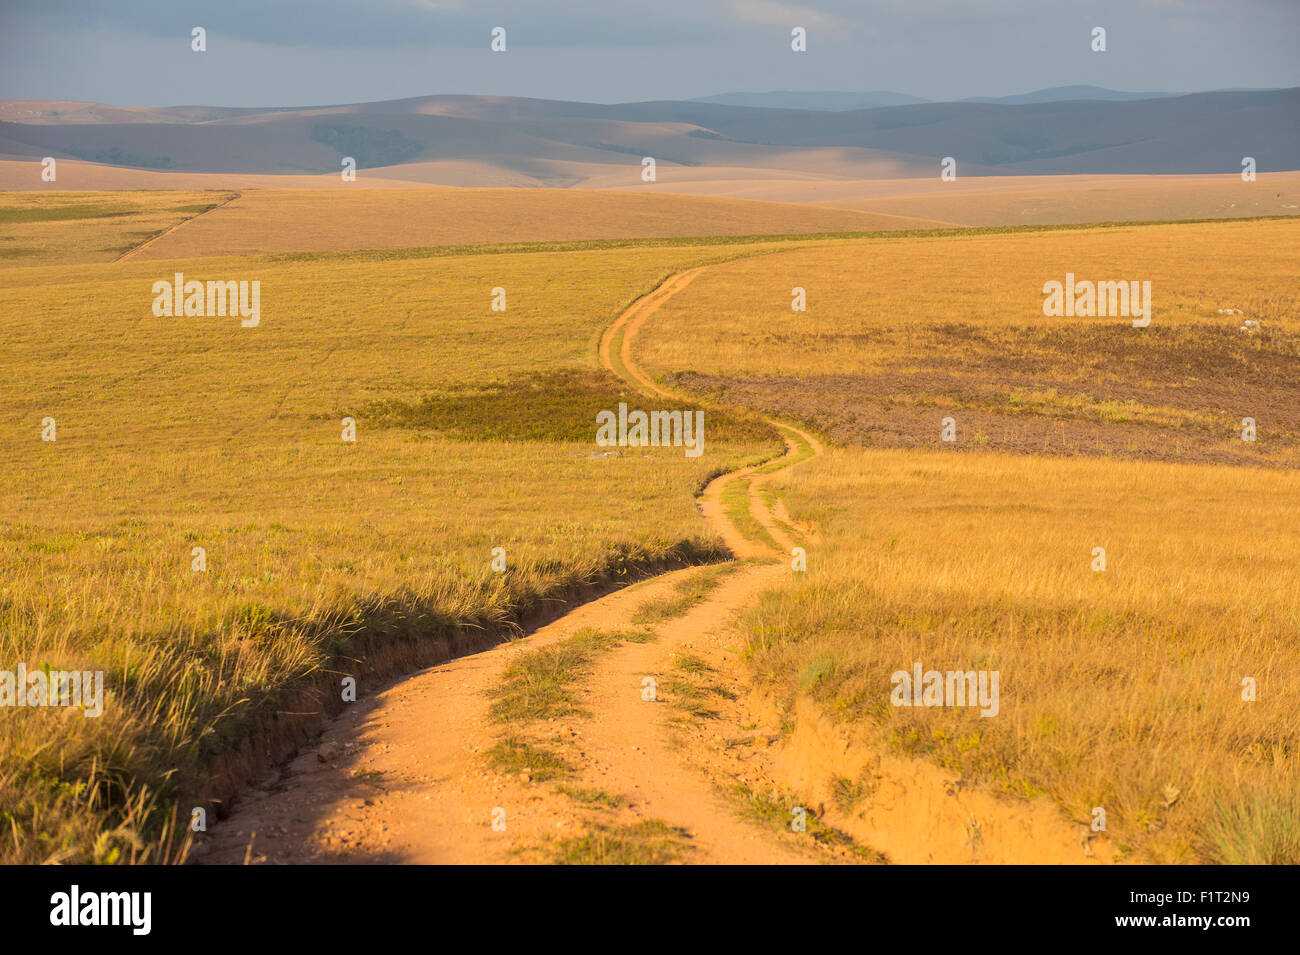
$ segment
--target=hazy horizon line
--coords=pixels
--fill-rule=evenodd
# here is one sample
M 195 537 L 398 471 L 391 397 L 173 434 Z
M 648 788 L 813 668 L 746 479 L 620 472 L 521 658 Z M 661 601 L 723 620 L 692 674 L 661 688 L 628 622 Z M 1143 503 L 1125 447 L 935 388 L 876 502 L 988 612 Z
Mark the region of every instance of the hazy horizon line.
M 312 109 L 455 96 L 491 99 L 519 99 L 603 106 L 617 106 L 659 102 L 672 103 L 694 103 L 722 96 L 766 95 L 838 95 L 861 96 L 880 94 L 912 97 L 922 102 L 907 105 L 959 103 L 990 99 L 999 99 L 1074 88 L 1092 89 L 1131 96 L 1151 95 L 1161 97 L 1175 97 L 1228 92 L 1272 92 L 1300 88 L 1298 81 L 1295 85 L 1262 87 L 1216 87 L 1192 90 L 1123 90 L 1089 84 L 1065 84 L 1000 95 L 982 94 L 957 98 L 931 98 L 896 90 L 879 89 L 869 90 L 791 89 L 753 90 L 727 90 L 690 97 L 608 101 L 513 94 L 450 91 L 421 93 L 377 99 L 364 99 L 315 103 L 230 105 L 196 102 L 164 103 L 125 103 L 94 99 L 71 99 L 59 97 L 0 96 L 0 102 L 21 101 L 78 103 L 124 109 L 171 109 L 196 107 L 216 109 Z M 800 107 L 754 107 L 739 107 L 796 109 Z M 862 108 L 897 108 L 892 106 Z

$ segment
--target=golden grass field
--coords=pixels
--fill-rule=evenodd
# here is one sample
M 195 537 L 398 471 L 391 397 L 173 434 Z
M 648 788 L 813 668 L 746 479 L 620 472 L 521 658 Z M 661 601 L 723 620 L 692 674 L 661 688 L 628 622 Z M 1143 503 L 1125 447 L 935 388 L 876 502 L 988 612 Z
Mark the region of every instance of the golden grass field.
M 1294 466 L 1300 453 L 1300 414 L 1295 373 L 1300 367 L 1300 317 L 1296 313 L 1295 263 L 1300 260 L 1300 222 L 1283 220 L 1193 223 L 854 241 L 720 264 L 663 307 L 643 348 L 643 365 L 704 395 L 725 391 L 728 402 L 799 417 L 838 442 L 909 447 L 941 446 L 941 420 L 951 414 L 958 427 L 956 448 L 1063 454 L 1103 453 L 1143 459 L 1204 460 L 1253 465 Z M 1092 281 L 1140 279 L 1152 283 L 1151 327 L 1137 329 L 1127 317 L 1045 317 L 1043 283 L 1064 280 L 1067 272 Z M 1244 417 L 1256 419 L 1258 441 L 1240 440 Z M 792 288 L 806 289 L 807 312 L 792 311 Z M 1259 332 L 1241 332 L 1246 320 L 1260 321 Z
M 1300 664 L 1295 626 L 1300 603 L 1294 584 L 1300 476 L 1247 468 L 854 448 L 837 450 L 774 482 L 796 522 L 817 526 L 821 541 L 809 547 L 808 572 L 764 598 L 747 616 L 748 653 L 758 684 L 777 686 L 785 699 L 811 695 L 838 722 L 875 749 L 933 760 L 971 783 L 1019 800 L 1046 793 L 1082 828 L 1102 806 L 1117 861 L 1248 863 L 1300 862 L 1300 827 L 1295 798 L 1300 779 L 1295 743 L 1300 731 Z M 928 669 L 998 669 L 1001 711 L 991 719 L 961 707 L 907 708 L 890 706 L 890 675 L 919 661 Z M 1105 547 L 1106 571 L 1093 571 L 1094 547 Z M 1254 703 L 1241 698 L 1247 676 L 1258 684 Z M 851 784 L 871 792 L 871 775 Z
M 249 192 L 220 211 L 164 238 L 144 252 L 142 258 L 155 259 L 185 256 L 328 250 L 381 249 L 515 242 L 694 236 L 703 235 L 734 236 L 929 228 L 944 225 L 911 217 L 731 199 L 573 190 L 467 189 L 427 188 L 331 193 L 324 202 L 320 193 L 297 190 Z
M 808 572 L 765 594 L 744 621 L 753 680 L 788 702 L 807 697 L 870 744 L 934 760 L 1014 800 L 1045 792 L 1081 824 L 1101 804 L 1123 861 L 1298 861 L 1295 518 L 1298 224 L 1273 220 L 864 238 L 740 239 L 770 231 L 879 231 L 839 224 L 861 212 L 740 203 L 544 193 L 378 193 L 382 215 L 344 193 L 252 193 L 184 224 L 126 262 L 116 258 L 210 203 L 210 193 L 7 194 L 0 198 L 0 249 L 9 248 L 0 299 L 6 359 L 0 432 L 10 465 L 0 477 L 0 654 L 6 660 L 103 667 L 112 704 L 100 720 L 48 709 L 7 712 L 0 740 L 1 859 L 14 862 L 174 859 L 165 820 L 291 737 L 289 712 L 322 710 L 344 672 L 368 687 L 431 656 L 477 646 L 553 601 L 661 565 L 721 559 L 693 498 L 712 474 L 771 456 L 781 443 L 750 409 L 804 421 L 840 447 L 772 481 L 797 525 L 811 529 Z M 649 319 L 635 346 L 641 366 L 730 410 L 711 416 L 706 455 L 692 460 L 676 449 L 596 455 L 593 412 L 635 397 L 597 368 L 597 339 L 622 308 L 670 274 L 702 264 L 709 268 Z M 1002 716 L 890 708 L 888 674 L 917 660 L 942 669 L 994 664 L 1003 672 Z M 1066 274 L 1153 282 L 1153 327 L 1133 330 L 1125 320 L 1045 318 L 1041 285 Z M 242 329 L 237 318 L 155 318 L 151 285 L 177 271 L 190 278 L 260 280 L 262 324 Z M 1233 441 L 1232 422 L 1255 413 L 1260 441 Z M 939 419 L 958 418 L 958 444 L 939 442 Z M 794 285 L 807 288 L 808 312 L 790 312 Z M 342 417 L 356 417 L 357 443 L 339 440 Z M 1258 680 L 1258 701 L 1241 701 L 1241 678 Z M 490 570 L 495 546 L 507 549 L 509 572 Z M 44 417 L 57 419 L 57 442 L 39 440 Z M 206 547 L 208 571 L 190 570 L 194 546 Z M 1095 546 L 1107 548 L 1107 571 L 1089 568 Z M 509 297 L 505 313 L 489 307 L 496 286 Z M 69 205 L 94 218 L 58 218 Z M 1236 331 L 1252 315 L 1262 331 Z
M 1300 317 L 1295 286 L 1300 227 L 1281 220 L 1117 227 L 1073 231 L 846 242 L 721 264 L 663 306 L 644 335 L 640 360 L 649 371 L 703 395 L 806 422 L 846 446 L 773 482 L 797 525 L 818 530 L 806 574 L 765 597 L 746 622 L 756 683 L 778 687 L 790 711 L 807 695 L 877 751 L 925 757 L 1014 799 L 1047 794 L 1085 828 L 1095 807 L 1104 807 L 1119 861 L 1294 862 L 1300 859 L 1300 817 L 1296 815 L 1300 607 L 1295 588 Z M 889 674 L 918 662 L 937 669 L 999 668 L 1004 710 L 993 720 L 959 708 L 913 709 L 889 705 Z M 1142 278 L 1154 285 L 1152 327 L 1137 330 L 1124 318 L 1050 318 L 1042 315 L 1042 283 L 1069 270 L 1084 278 Z M 1239 437 L 1242 415 L 1258 416 L 1261 430 L 1254 445 Z M 958 421 L 958 442 L 942 442 L 940 422 L 948 414 Z M 791 312 L 791 287 L 807 287 L 808 312 Z M 1241 697 L 1246 677 L 1267 688 L 1251 703 Z M 1106 550 L 1106 571 L 1093 571 L 1094 546 Z M 870 793 L 871 776 L 844 783 Z M 1262 322 L 1258 334 L 1238 330 L 1250 318 Z
M 232 197 L 231 193 L 193 191 L 156 193 L 142 192 L 104 192 L 0 193 L 0 268 L 37 265 L 75 265 L 116 260 L 148 239 L 191 218 L 208 211 Z
M 1228 218 L 1297 214 L 1300 204 L 1300 177 L 1293 173 L 1265 173 L 1249 184 L 1236 175 L 1164 176 L 1049 176 L 1033 180 L 1026 177 L 1008 177 L 1008 182 L 960 179 L 952 183 L 924 182 L 924 190 L 898 190 L 912 194 L 873 199 L 830 201 L 823 204 L 838 208 L 922 217 L 935 217 L 971 226 L 1020 224 L 1033 225 L 1167 219 Z M 934 185 L 958 187 L 946 195 Z
M 146 260 L 240 255 L 424 248 L 512 243 L 724 236 L 734 237 L 837 232 L 846 233 L 941 228 L 948 224 L 902 216 L 732 199 L 585 191 L 426 188 L 325 192 L 296 190 L 173 192 L 17 192 L 0 195 L 0 266 L 110 261 L 154 238 L 131 257 Z M 83 222 L 93 215 L 97 228 L 86 230 Z M 169 231 L 183 221 L 186 228 Z
M 971 175 L 960 165 L 955 181 L 941 181 L 937 175 L 920 178 L 880 178 L 864 179 L 805 177 L 782 179 L 777 176 L 754 177 L 713 175 L 708 167 L 691 170 L 693 180 L 672 183 L 672 191 L 695 195 L 711 195 L 790 203 L 799 203 L 934 219 L 971 226 L 1024 225 L 1296 215 L 1300 205 L 1300 174 L 1293 172 L 1261 173 L 1253 183 L 1243 182 L 1239 175 L 1089 175 L 999 176 Z
M 619 384 L 596 373 L 595 339 L 613 314 L 666 273 L 710 258 L 710 250 L 669 248 L 359 261 L 215 259 L 11 269 L 0 295 L 8 360 L 31 374 L 5 376 L 3 439 L 11 464 L 4 472 L 0 593 L 5 659 L 104 667 L 113 700 L 100 720 L 60 711 L 19 710 L 4 721 L 1 803 L 9 824 L 2 854 L 11 861 L 124 859 L 157 848 L 158 819 L 123 815 L 134 801 L 203 788 L 199 768 L 224 758 L 239 772 L 249 740 L 302 692 L 338 681 L 320 672 L 352 657 L 375 658 L 348 668 L 365 683 L 417 657 L 416 640 L 473 641 L 476 628 L 499 628 L 580 586 L 613 581 L 655 564 L 716 559 L 722 552 L 697 519 L 692 496 L 713 472 L 770 453 L 780 442 L 755 424 L 716 422 L 700 459 L 671 448 L 596 456 L 593 412 L 628 397 Z M 176 270 L 198 278 L 251 276 L 263 282 L 261 325 L 244 329 L 236 318 L 172 319 L 153 317 L 151 284 Z M 490 311 L 491 288 L 508 286 L 507 312 Z M 505 547 L 510 570 L 491 572 L 492 547 Z M 341 441 L 341 418 L 358 421 L 356 444 Z M 206 548 L 208 571 L 190 570 L 195 546 Z M 56 419 L 57 441 L 40 441 L 41 421 Z

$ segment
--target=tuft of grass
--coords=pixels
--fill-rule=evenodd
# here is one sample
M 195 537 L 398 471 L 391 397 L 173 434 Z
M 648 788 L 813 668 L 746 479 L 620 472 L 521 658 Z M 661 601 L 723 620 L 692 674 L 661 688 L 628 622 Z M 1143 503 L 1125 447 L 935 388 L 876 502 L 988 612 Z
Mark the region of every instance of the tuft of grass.
M 485 753 L 488 762 L 497 772 L 508 775 L 528 774 L 530 781 L 541 782 L 563 777 L 572 773 L 572 767 L 563 757 L 517 734 L 510 734 L 503 737 Z
M 688 832 L 657 820 L 645 820 L 633 824 L 610 826 L 597 826 L 581 836 L 559 842 L 553 849 L 552 858 L 557 865 L 661 865 L 675 862 L 695 848 L 690 844 Z
M 874 780 L 869 777 L 856 780 L 837 776 L 831 781 L 832 798 L 837 808 L 842 812 L 849 812 L 871 795 L 874 790 Z
M 1257 793 L 1245 800 L 1219 797 L 1214 800 L 1212 816 L 1204 823 L 1201 835 L 1205 854 L 1214 864 L 1245 865 L 1300 865 L 1300 808 L 1292 791 L 1267 795 Z
M 742 816 L 775 830 L 794 832 L 792 825 L 796 817 L 794 810 L 801 805 L 796 799 L 788 794 L 782 794 L 779 798 L 762 794 L 742 785 L 737 784 L 731 788 L 731 795 L 741 811 Z M 851 836 L 823 822 L 804 806 L 804 820 L 806 828 L 804 832 L 794 834 L 806 836 L 825 847 L 847 850 L 865 862 L 884 865 L 888 861 L 884 855 L 855 841 Z
M 697 676 L 715 672 L 714 668 L 696 654 L 677 654 L 674 659 L 674 668 L 689 674 Z
M 706 598 L 724 578 L 736 572 L 742 565 L 734 562 L 706 567 L 691 574 L 675 584 L 672 594 L 644 602 L 634 612 L 630 622 L 639 625 L 653 625 L 682 615 Z
M 579 803 L 590 806 L 612 809 L 618 809 L 627 802 L 623 796 L 615 794 L 596 788 L 587 788 L 564 786 L 558 786 L 556 791 Z
M 661 683 L 662 689 L 666 691 L 669 698 L 670 705 L 697 720 L 718 719 L 720 714 L 710 704 L 708 691 L 703 687 L 695 683 L 683 680 L 667 680 Z
M 750 495 L 751 481 L 749 477 L 741 475 L 732 479 L 724 486 L 721 501 L 724 513 L 740 533 L 752 540 L 758 540 L 777 551 L 781 550 L 780 546 L 765 527 L 754 518 L 750 509 Z
M 644 642 L 652 636 L 641 630 L 607 631 L 588 628 L 555 645 L 522 654 L 503 671 L 501 680 L 491 691 L 494 701 L 490 713 L 497 722 L 524 723 L 584 713 L 576 703 L 575 684 L 589 672 L 596 656 L 625 642 Z
M 501 681 L 492 691 L 494 702 L 490 710 L 492 718 L 499 722 L 523 723 L 581 713 L 574 699 L 573 685 L 590 667 L 591 653 L 566 643 L 524 654 L 505 669 Z
M 717 672 L 705 661 L 695 654 L 677 654 L 674 658 L 673 667 L 682 677 L 665 679 L 660 685 L 666 692 L 669 704 L 696 720 L 718 719 L 720 715 L 713 705 L 719 699 L 731 701 L 736 699 L 736 694 L 708 676 Z

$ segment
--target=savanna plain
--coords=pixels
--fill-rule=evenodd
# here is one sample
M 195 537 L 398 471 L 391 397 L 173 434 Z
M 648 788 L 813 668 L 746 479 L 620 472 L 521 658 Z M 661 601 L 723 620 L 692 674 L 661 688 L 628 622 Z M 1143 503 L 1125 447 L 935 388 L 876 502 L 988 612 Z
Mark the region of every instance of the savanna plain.
M 1101 223 L 1080 214 L 1077 183 L 1057 195 L 1041 180 L 1030 183 L 1037 223 L 1023 224 L 1023 190 L 824 205 L 605 190 L 138 190 L 0 194 L 0 443 L 0 656 L 35 668 L 104 670 L 105 713 L 13 708 L 0 723 L 0 861 L 109 863 L 260 860 L 240 808 L 311 787 L 285 765 L 336 763 L 322 728 L 388 693 L 418 695 L 408 677 L 480 655 L 502 662 L 473 689 L 481 741 L 459 753 L 467 844 L 504 861 L 601 862 L 715 861 L 1300 863 L 1300 594 L 1297 590 L 1300 438 L 1300 225 L 1294 216 L 1185 218 L 1192 192 L 1123 183 Z M 344 764 L 351 788 L 300 830 L 281 832 L 288 861 L 411 860 L 417 850 L 362 823 L 343 833 L 333 823 L 349 807 L 398 802 L 384 829 L 419 810 L 399 767 L 371 768 L 354 746 Z M 704 450 L 597 446 L 596 415 L 620 407 L 704 412 Z M 999 709 L 893 706 L 891 673 L 925 669 L 998 671 Z M 1067 278 L 1151 282 L 1151 318 L 1044 315 L 1044 285 Z M 261 320 L 154 315 L 154 282 L 259 280 Z M 648 673 L 666 706 L 662 740 L 599 742 L 600 725 L 636 727 Z M 413 735 L 458 735 L 427 693 Z M 1291 188 L 1293 180 L 1228 177 L 1214 191 Z M 498 803 L 522 822 L 501 832 L 493 823 Z M 361 703 L 343 702 L 344 678 L 356 681 Z M 666 773 L 678 798 L 648 779 Z

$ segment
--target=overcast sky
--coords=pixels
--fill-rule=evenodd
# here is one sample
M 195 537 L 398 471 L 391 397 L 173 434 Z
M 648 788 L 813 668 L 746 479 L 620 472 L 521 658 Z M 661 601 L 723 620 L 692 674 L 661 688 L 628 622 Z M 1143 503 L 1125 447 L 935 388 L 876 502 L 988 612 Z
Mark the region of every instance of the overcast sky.
M 808 90 L 889 90 L 937 99 L 1000 95 L 1081 83 L 1137 92 L 1300 86 L 1300 0 L 833 0 L 799 3 L 770 0 L 292 0 L 0 0 L 0 97 L 88 100 L 118 105 L 284 106 L 370 101 L 438 93 L 514 95 L 601 102 L 691 98 L 729 91 Z M 491 30 L 498 25 L 507 29 L 507 52 L 490 52 Z M 191 28 L 207 30 L 207 53 L 190 51 Z M 807 30 L 807 53 L 790 50 L 791 28 Z M 1091 30 L 1106 28 L 1108 52 L 1091 52 Z

